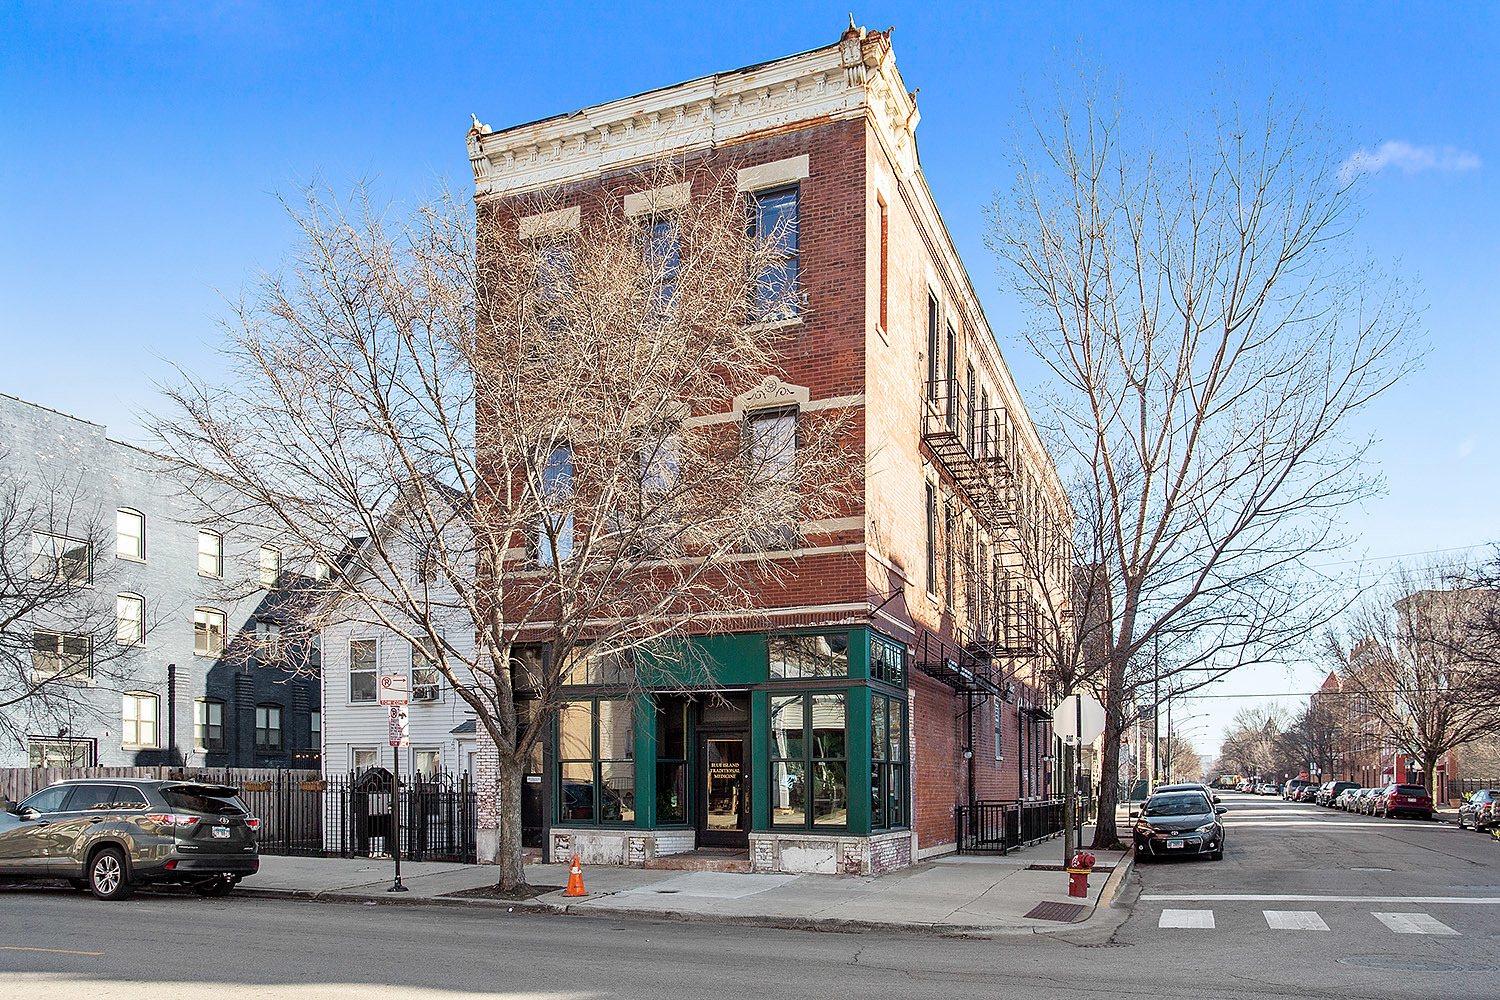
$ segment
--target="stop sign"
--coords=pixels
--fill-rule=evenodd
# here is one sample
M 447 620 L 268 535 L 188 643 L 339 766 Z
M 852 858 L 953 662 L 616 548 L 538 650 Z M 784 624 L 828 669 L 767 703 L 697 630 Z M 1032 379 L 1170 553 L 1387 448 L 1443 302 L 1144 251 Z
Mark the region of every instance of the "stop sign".
M 1102 704 L 1091 695 L 1085 693 L 1068 696 L 1061 701 L 1052 714 L 1053 732 L 1066 744 L 1071 745 L 1092 743 L 1103 731 L 1105 723 L 1105 713 Z

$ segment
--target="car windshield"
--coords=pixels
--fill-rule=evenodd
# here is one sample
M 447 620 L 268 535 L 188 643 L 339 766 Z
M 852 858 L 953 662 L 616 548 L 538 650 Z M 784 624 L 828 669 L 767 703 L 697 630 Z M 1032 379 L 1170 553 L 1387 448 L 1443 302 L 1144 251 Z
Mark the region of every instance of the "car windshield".
M 162 795 L 172 809 L 200 813 L 215 813 L 227 815 L 244 815 L 246 810 L 231 787 L 179 785 L 162 789 Z
M 1152 798 L 1144 805 L 1143 814 L 1147 816 L 1184 816 L 1204 814 L 1210 811 L 1207 800 L 1200 794 L 1180 794 Z

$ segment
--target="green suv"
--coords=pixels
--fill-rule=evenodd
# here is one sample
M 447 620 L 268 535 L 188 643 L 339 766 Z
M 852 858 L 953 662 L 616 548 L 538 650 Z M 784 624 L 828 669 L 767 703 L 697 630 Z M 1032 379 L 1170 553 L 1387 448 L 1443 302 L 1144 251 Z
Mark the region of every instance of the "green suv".
M 0 876 L 62 878 L 102 899 L 125 899 L 138 884 L 153 882 L 187 883 L 204 896 L 225 896 L 239 880 L 256 872 L 259 864 L 255 838 L 259 825 L 230 786 L 188 781 L 117 779 L 78 779 L 55 784 L 0 812 Z

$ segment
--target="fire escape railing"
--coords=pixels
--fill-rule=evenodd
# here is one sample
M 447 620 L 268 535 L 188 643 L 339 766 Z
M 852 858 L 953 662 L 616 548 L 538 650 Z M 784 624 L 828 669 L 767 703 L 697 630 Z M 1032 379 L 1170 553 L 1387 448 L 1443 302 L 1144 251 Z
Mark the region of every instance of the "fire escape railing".
M 1016 483 L 1019 466 L 1019 444 L 1015 429 L 1004 406 L 981 407 L 958 378 L 929 380 L 923 412 L 922 439 L 986 524 L 993 529 L 1020 527 Z

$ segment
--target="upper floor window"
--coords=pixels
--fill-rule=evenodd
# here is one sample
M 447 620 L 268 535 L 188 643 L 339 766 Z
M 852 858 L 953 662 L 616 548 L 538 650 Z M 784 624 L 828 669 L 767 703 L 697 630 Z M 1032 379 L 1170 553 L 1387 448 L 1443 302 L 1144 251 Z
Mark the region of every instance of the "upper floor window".
M 48 630 L 34 630 L 33 635 L 32 664 L 33 678 L 37 681 L 55 680 L 87 684 L 92 684 L 94 679 L 93 643 L 90 635 L 64 633 Z
M 795 317 L 800 311 L 798 286 L 799 268 L 799 188 L 792 186 L 753 193 L 750 219 L 751 235 L 760 247 L 769 248 L 772 258 L 757 277 L 754 315 L 757 320 L 766 321 Z
M 221 535 L 201 529 L 198 533 L 198 567 L 200 575 L 223 578 L 223 540 Z
M 199 655 L 218 655 L 225 648 L 226 620 L 225 613 L 211 608 L 197 608 L 194 615 L 195 653 Z
M 256 707 L 256 727 L 255 732 L 256 748 L 258 752 L 279 752 L 283 749 L 282 726 L 282 706 L 274 704 L 261 704 Z
M 350 668 L 349 672 L 350 702 L 377 702 L 377 641 L 373 639 L 356 639 L 350 641 Z
M 282 565 L 282 555 L 281 550 L 270 546 L 262 546 L 259 553 L 260 567 L 260 582 L 262 587 L 268 589 L 275 587 L 280 577 Z
M 256 621 L 256 640 L 259 657 L 263 663 L 273 664 L 280 662 L 282 656 L 281 625 L 276 622 L 262 619 Z
M 117 511 L 117 556 L 124 558 L 144 561 L 146 556 L 145 539 L 145 516 L 138 511 L 122 508 Z
M 152 694 L 142 693 L 126 693 L 122 699 L 122 742 L 125 747 L 152 748 L 158 746 L 158 697 Z
M 217 751 L 225 749 L 226 745 L 224 727 L 224 702 L 216 699 L 200 699 L 194 702 L 194 744 L 196 749 L 203 751 Z
M 872 679 L 879 680 L 903 688 L 906 683 L 906 664 L 907 650 L 905 646 L 878 634 L 870 633 L 870 675 Z
M 311 575 L 314 580 L 320 582 L 327 581 L 331 575 L 331 566 L 325 559 L 318 557 L 313 560 L 311 568 Z
M 795 542 L 797 497 L 789 485 L 794 476 L 797 445 L 797 411 L 793 409 L 773 409 L 749 413 L 746 418 L 746 447 L 747 477 L 753 486 L 765 492 L 760 498 L 765 525 L 759 542 L 773 548 L 790 548 Z
M 436 542 L 429 539 L 422 539 L 413 544 L 413 567 L 414 581 L 419 584 L 429 584 L 439 579 L 441 553 Z
M 572 449 L 569 445 L 562 444 L 554 447 L 541 473 L 541 505 L 533 541 L 536 558 L 541 565 L 556 565 L 572 557 L 574 520 L 571 508 L 574 468 Z
M 62 580 L 75 585 L 91 585 L 93 580 L 92 542 L 41 532 L 33 532 L 33 551 L 32 576 L 36 578 Z
M 927 321 L 927 353 L 928 400 L 935 403 L 941 398 L 940 375 L 940 331 L 941 327 L 939 303 L 935 296 L 929 293 Z
M 440 695 L 436 646 L 430 639 L 412 644 L 411 681 L 412 697 L 418 700 L 436 700 Z
M 849 633 L 773 635 L 768 639 L 769 674 L 772 679 L 791 679 L 809 677 L 846 677 L 849 673 Z
M 145 639 L 144 600 L 141 595 L 122 593 L 117 596 L 116 616 L 117 620 L 117 641 L 119 645 L 132 646 L 144 645 Z
M 645 276 L 655 286 L 657 307 L 664 311 L 669 307 L 675 295 L 680 258 L 679 230 L 675 219 L 659 217 L 652 219 L 645 234 L 646 242 Z

